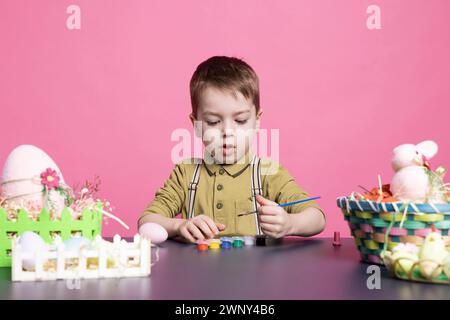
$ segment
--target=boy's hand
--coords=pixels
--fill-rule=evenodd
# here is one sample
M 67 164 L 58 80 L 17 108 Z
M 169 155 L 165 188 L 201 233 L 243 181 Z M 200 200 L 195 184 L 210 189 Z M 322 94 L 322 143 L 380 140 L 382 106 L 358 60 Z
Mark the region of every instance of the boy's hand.
M 191 219 L 185 220 L 179 225 L 177 234 L 189 242 L 195 243 L 200 240 L 210 239 L 219 234 L 219 231 L 223 231 L 225 229 L 225 225 L 219 223 L 215 223 L 211 218 L 205 215 L 198 215 Z
M 280 238 L 290 234 L 290 231 L 292 227 L 291 217 L 289 215 L 285 210 L 276 203 L 265 198 L 259 195 L 256 195 L 256 199 L 260 206 L 258 209 L 258 217 L 260 222 L 261 230 L 267 235 L 274 238 Z

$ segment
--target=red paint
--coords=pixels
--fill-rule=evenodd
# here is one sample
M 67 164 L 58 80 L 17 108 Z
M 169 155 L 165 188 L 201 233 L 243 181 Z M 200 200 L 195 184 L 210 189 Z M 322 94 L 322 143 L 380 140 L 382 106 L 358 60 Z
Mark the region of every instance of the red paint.
M 340 236 L 340 232 L 339 231 L 335 231 L 334 233 L 333 246 L 341 246 Z

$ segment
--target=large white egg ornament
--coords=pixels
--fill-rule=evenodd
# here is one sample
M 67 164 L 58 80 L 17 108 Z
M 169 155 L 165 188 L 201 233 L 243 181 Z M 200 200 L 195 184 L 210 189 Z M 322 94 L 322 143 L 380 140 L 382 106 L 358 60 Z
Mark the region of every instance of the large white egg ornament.
M 59 184 L 65 185 L 63 177 L 60 170 L 56 164 L 43 150 L 32 145 L 20 145 L 13 150 L 8 156 L 4 165 L 0 182 L 2 189 L 2 195 L 11 205 L 29 209 L 30 206 L 41 208 L 48 207 L 48 202 L 52 203 L 52 207 L 55 213 L 58 217 L 65 205 L 64 196 L 55 190 L 50 190 L 48 196 L 50 201 L 45 201 L 45 195 L 42 191 L 44 186 L 41 182 L 41 174 L 49 168 L 55 171 L 59 178 Z

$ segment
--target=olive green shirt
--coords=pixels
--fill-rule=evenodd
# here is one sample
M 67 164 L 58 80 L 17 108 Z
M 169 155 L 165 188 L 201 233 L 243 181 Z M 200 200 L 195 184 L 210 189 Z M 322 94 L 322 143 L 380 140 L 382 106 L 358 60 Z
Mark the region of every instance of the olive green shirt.
M 251 167 L 250 163 L 253 154 L 248 151 L 245 156 L 236 163 L 232 164 L 214 164 L 206 156 L 201 168 L 199 181 L 195 198 L 194 209 L 195 215 L 203 214 L 209 216 L 214 222 L 225 224 L 226 228 L 219 236 L 238 235 L 256 235 L 256 222 L 253 214 L 237 216 L 241 213 L 252 211 L 253 207 L 251 184 Z M 184 160 L 176 165 L 169 177 L 161 188 L 156 192 L 155 197 L 144 211 L 138 222 L 139 226 L 145 221 L 145 215 L 156 213 L 173 219 L 180 212 L 183 218 L 187 219 L 188 189 L 197 163 L 203 160 L 191 158 Z M 268 158 L 261 158 L 261 180 L 264 197 L 280 204 L 307 198 L 308 194 L 300 187 L 286 169 L 278 163 Z M 309 207 L 316 208 L 323 212 L 315 201 L 311 201 L 290 206 L 283 208 L 289 213 L 298 213 Z

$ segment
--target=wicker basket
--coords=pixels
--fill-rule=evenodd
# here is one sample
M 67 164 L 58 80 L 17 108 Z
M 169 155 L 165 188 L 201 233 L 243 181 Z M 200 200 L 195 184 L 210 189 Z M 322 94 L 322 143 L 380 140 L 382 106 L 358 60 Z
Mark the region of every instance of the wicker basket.
M 97 235 L 101 235 L 102 221 L 101 203 L 96 206 L 99 210 L 92 210 L 85 209 L 79 219 L 74 220 L 67 208 L 63 210 L 59 219 L 51 219 L 49 212 L 45 209 L 41 212 L 37 221 L 29 219 L 27 211 L 23 209 L 20 210 L 15 221 L 8 220 L 7 213 L 4 209 L 0 208 L 0 267 L 11 267 L 11 254 L 12 240 L 26 231 L 32 231 L 38 233 L 47 243 L 51 243 L 55 234 L 59 235 L 64 240 L 71 238 L 73 234 L 78 233 L 87 238 L 94 239 Z
M 449 233 L 450 225 L 450 204 L 419 204 L 396 202 L 383 202 L 379 203 L 368 200 L 359 200 L 349 197 L 338 197 L 337 204 L 341 209 L 348 223 L 357 247 L 360 252 L 362 261 L 370 263 L 383 264 L 380 254 L 384 249 L 391 250 L 400 243 L 413 243 L 419 247 L 422 245 L 427 234 L 432 231 L 433 224 L 435 229 L 440 231 L 448 249 L 450 245 L 450 237 Z

